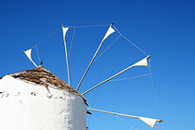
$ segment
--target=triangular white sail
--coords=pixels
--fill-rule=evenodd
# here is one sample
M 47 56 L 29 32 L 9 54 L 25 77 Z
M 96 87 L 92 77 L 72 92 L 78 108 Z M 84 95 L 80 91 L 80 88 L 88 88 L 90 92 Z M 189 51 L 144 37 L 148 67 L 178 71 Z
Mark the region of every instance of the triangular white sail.
M 63 34 L 63 38 L 65 38 L 65 36 L 69 28 L 67 27 L 62 26 Z
M 29 49 L 25 51 L 24 52 L 31 62 L 37 67 L 37 66 L 33 60 L 32 61 L 31 55 L 32 49 Z
M 145 58 L 132 65 L 133 66 L 148 66 L 148 60 L 147 62 L 148 58 L 152 57 L 150 56 L 149 56 Z
M 144 117 L 140 117 L 139 119 L 146 123 L 148 125 L 153 128 L 157 120 L 158 121 L 157 119 L 148 118 Z
M 67 27 L 62 26 L 63 34 L 64 44 L 65 48 L 66 60 L 67 66 L 68 80 L 70 86 L 71 86 L 70 79 L 69 63 L 68 56 L 66 42 L 65 37 L 67 32 L 69 28 Z
M 112 23 L 108 30 L 103 39 L 103 41 L 110 35 L 116 31 L 112 28 Z

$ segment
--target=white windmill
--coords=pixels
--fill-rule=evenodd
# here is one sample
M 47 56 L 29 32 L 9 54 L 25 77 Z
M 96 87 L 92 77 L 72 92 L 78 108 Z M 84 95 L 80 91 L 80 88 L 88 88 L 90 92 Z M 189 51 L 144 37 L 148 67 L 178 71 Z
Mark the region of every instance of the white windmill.
M 84 98 L 85 94 L 86 94 L 116 77 L 121 74 L 134 67 L 141 66 L 148 66 L 148 60 L 151 56 L 149 55 L 137 62 L 122 70 L 110 77 L 101 82 L 83 93 L 79 93 L 78 91 L 80 87 L 95 59 L 101 47 L 104 42 L 110 35 L 116 31 L 120 33 L 113 24 L 111 24 L 101 42 L 89 64 L 79 83 L 75 90 L 71 86 L 71 82 L 69 66 L 69 62 L 66 41 L 66 34 L 69 29 L 69 27 L 62 26 L 67 66 L 68 84 L 59 79 L 53 74 L 49 71 L 43 68 L 43 66 L 37 66 L 31 57 L 31 53 L 32 49 L 28 49 L 28 50 L 24 52 L 29 59 L 35 66 L 36 68 L 17 73 L 4 76 L 0 80 L 0 106 L 1 104 L 0 114 L 1 128 L 8 130 L 55 130 L 86 130 L 86 115 L 88 111 L 94 111 L 123 116 L 139 119 L 144 122 L 148 125 L 153 128 L 156 122 L 162 122 L 162 120 L 150 118 L 112 112 L 90 108 L 87 107 L 86 99 Z M 13 125 L 9 125 L 11 121 Z

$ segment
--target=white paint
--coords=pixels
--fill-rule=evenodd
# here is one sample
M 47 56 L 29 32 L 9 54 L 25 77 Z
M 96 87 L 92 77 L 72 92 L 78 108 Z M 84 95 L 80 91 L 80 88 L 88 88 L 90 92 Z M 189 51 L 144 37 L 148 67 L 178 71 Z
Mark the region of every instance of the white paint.
M 147 60 L 152 56 L 147 56 L 147 57 L 143 59 L 132 65 L 133 67 L 136 66 L 148 66 L 148 61 Z
M 103 39 L 103 41 L 110 35 L 116 31 L 111 27 L 113 26 L 110 26 L 108 30 Z
M 36 68 L 37 66 L 33 60 L 32 59 L 31 55 L 32 49 L 29 49 L 25 51 L 24 52 L 29 59 L 35 66 Z
M 160 121 L 160 120 L 149 118 L 143 117 L 138 118 L 147 124 L 151 127 L 153 128 L 156 122 L 156 121 Z
M 49 88 L 49 92 L 44 86 L 39 86 L 30 82 L 25 82 L 7 75 L 0 80 L 0 92 L 5 92 L 0 95 L 0 128 L 3 130 L 86 130 L 86 108 L 85 104 L 83 100 L 80 96 L 70 93 L 66 92 L 67 91 L 52 88 L 52 84 Z M 30 95 L 33 91 L 35 95 Z

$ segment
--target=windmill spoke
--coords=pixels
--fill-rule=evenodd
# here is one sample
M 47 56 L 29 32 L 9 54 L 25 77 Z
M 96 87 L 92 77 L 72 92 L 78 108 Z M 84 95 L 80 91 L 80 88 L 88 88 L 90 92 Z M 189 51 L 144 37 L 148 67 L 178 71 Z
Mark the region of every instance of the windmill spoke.
M 112 28 L 113 24 L 111 24 L 108 30 L 100 44 L 93 57 L 85 72 L 77 87 L 76 90 L 77 92 L 80 87 L 88 71 L 96 57 L 96 56 L 98 53 L 104 41 L 108 36 L 114 32 L 116 31 Z

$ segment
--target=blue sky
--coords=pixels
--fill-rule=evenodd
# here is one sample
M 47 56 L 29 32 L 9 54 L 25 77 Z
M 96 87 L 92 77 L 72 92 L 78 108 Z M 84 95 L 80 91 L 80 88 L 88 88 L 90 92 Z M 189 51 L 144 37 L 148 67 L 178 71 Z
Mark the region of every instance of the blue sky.
M 135 115 L 139 115 L 163 119 L 164 121 L 161 125 L 161 130 L 175 130 L 194 129 L 193 120 L 195 115 L 194 112 L 195 107 L 194 98 L 195 84 L 193 80 L 195 71 L 194 67 L 195 29 L 195 4 L 193 1 L 169 0 L 153 0 L 145 1 L 117 0 L 79 1 L 75 0 L 71 1 L 66 0 L 46 1 L 42 0 L 38 1 L 11 1 L 0 0 L 0 42 L 1 46 L 0 55 L 0 76 L 33 68 L 34 66 L 29 61 L 23 53 L 23 51 L 42 41 L 38 46 L 40 56 L 44 63 L 44 67 L 54 73 L 61 79 L 67 82 L 66 67 L 61 29 L 48 38 L 51 33 L 60 28 L 62 24 L 67 25 L 96 25 L 109 24 L 113 22 L 120 32 L 146 52 L 152 56 L 151 61 L 152 75 L 154 83 L 155 93 L 152 86 L 152 82 L 149 76 L 118 82 L 110 82 L 86 95 L 90 107 Z M 79 91 L 83 92 L 94 85 L 140 59 L 146 56 L 122 38 L 119 38 L 107 52 L 96 61 L 86 77 Z M 70 56 L 70 60 L 72 83 L 72 87 L 75 88 L 77 84 L 106 31 L 108 26 L 88 28 L 76 28 Z M 101 113 L 92 112 L 94 113 L 87 118 L 87 125 L 92 130 L 124 130 L 133 129 L 114 116 Z M 141 67 L 130 70 L 117 78 L 124 78 L 148 73 L 148 69 Z M 151 129 L 139 120 L 120 117 L 131 125 L 139 130 L 149 130 Z M 106 40 L 104 45 L 99 52 L 101 52 L 119 35 L 115 33 Z M 67 42 L 69 50 L 73 31 L 72 27 L 67 34 Z M 35 47 L 32 54 L 34 60 L 38 65 L 38 60 Z

